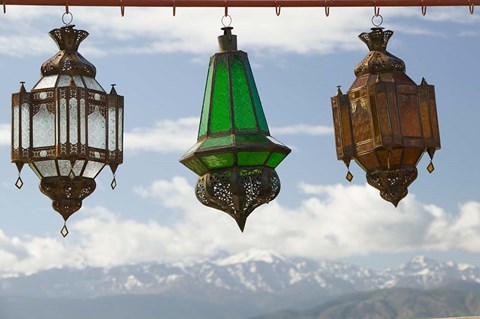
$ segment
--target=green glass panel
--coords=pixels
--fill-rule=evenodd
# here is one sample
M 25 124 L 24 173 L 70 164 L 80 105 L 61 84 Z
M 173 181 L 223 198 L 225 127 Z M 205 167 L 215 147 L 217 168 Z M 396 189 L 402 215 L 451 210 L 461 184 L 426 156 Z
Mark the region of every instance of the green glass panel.
M 266 166 L 268 166 L 272 168 L 274 168 L 280 164 L 287 155 L 288 154 L 278 153 L 273 153 L 268 160 L 266 164 Z
M 212 102 L 210 126 L 210 131 L 213 132 L 230 131 L 232 125 L 231 121 L 230 98 L 228 68 L 225 55 L 216 55 L 216 61 L 214 80 L 214 89 L 212 98 Z
M 203 156 L 201 159 L 205 164 L 208 168 L 213 169 L 228 167 L 233 166 L 234 160 L 234 158 L 233 153 L 223 153 L 221 154 L 211 155 L 207 156 Z
M 198 175 L 202 175 L 206 173 L 207 169 L 203 164 L 202 162 L 197 159 L 193 157 L 194 158 L 189 159 L 188 161 L 184 162 L 184 165 L 187 166 L 187 167 Z
M 266 131 L 264 132 L 269 133 L 269 131 L 265 116 L 260 99 L 253 76 L 253 75 L 249 62 L 247 58 L 245 58 L 245 68 L 247 72 L 249 84 L 251 89 L 255 107 L 256 113 L 258 120 L 259 125 L 261 130 Z
M 237 144 L 243 144 L 262 143 L 268 143 L 269 141 L 265 136 L 261 135 L 236 135 L 236 140 Z
M 240 130 L 244 129 L 253 130 L 257 128 L 256 120 L 249 89 L 245 69 L 243 64 L 237 56 L 235 56 L 231 65 L 232 79 L 232 90 L 234 105 L 234 111 L 235 127 Z
M 202 110 L 201 119 L 198 135 L 200 137 L 206 134 L 207 132 L 210 107 L 211 97 L 212 82 L 213 72 L 213 65 L 214 67 L 213 59 L 211 59 L 208 72 L 206 85 L 205 90 Z
M 266 151 L 262 151 L 264 152 L 239 152 L 237 157 L 238 161 L 238 165 L 242 166 L 246 166 L 263 165 L 268 156 L 270 152 Z
M 224 146 L 233 146 L 233 138 L 232 134 L 227 136 L 216 138 L 207 138 L 202 144 L 199 149 L 202 150 L 209 148 L 212 148 Z

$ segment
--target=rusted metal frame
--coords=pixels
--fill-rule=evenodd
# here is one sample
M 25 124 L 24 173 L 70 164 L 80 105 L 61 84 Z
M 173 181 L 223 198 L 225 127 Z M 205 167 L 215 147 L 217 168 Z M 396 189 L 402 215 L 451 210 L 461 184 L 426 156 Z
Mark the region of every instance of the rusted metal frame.
M 431 6 L 468 6 L 471 8 L 475 5 L 480 3 L 480 0 L 327 0 L 229 0 L 4 0 L 2 5 L 47 6 L 90 6 L 103 7 L 101 6 L 126 7 L 170 7 L 174 8 L 181 7 L 273 7 L 277 8 L 286 7 L 323 7 L 327 8 L 334 7 L 404 7 L 416 6 L 424 8 Z

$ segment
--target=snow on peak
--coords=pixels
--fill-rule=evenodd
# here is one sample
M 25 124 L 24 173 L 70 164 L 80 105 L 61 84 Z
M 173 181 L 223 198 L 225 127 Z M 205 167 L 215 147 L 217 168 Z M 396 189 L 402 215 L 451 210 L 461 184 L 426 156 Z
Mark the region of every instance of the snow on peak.
M 282 260 L 282 261 L 286 260 L 285 257 L 271 250 L 265 250 L 253 248 L 230 256 L 216 261 L 216 264 L 222 266 L 234 264 L 238 264 L 252 262 L 259 262 L 272 263 L 276 260 Z

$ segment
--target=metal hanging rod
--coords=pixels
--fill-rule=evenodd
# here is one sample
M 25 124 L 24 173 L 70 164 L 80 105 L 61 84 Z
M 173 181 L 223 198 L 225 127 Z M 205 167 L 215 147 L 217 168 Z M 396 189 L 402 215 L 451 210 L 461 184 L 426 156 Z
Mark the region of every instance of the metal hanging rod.
M 277 8 L 284 7 L 323 7 L 327 8 L 332 7 L 407 7 L 416 6 L 420 7 L 439 6 L 467 6 L 472 7 L 480 3 L 480 0 L 1 0 L 4 7 L 8 5 L 33 6 L 93 6 L 100 7 L 104 6 L 129 7 L 223 7 L 273 7 Z

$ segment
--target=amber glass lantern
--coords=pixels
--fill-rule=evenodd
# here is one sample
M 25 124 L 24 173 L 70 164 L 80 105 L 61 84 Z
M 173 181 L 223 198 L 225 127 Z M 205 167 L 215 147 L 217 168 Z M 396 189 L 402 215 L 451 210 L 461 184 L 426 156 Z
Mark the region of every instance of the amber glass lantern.
M 40 179 L 40 190 L 51 199 L 53 208 L 62 215 L 65 221 L 82 206 L 82 200 L 91 194 L 96 188 L 95 178 L 107 164 L 115 175 L 111 187 L 116 187 L 115 173 L 118 166 L 123 160 L 123 97 L 118 95 L 113 87 L 108 95 L 95 79 L 96 71 L 95 66 L 90 63 L 77 51 L 79 45 L 89 34 L 85 31 L 75 29 L 73 25 L 68 25 L 58 29 L 51 30 L 50 34 L 61 50 L 56 55 L 44 63 L 41 68 L 42 77 L 29 93 L 22 84 L 19 92 L 12 95 L 12 162 L 16 164 L 20 175 L 23 164 L 28 164 Z M 65 224 L 61 231 L 63 236 L 69 234 Z M 23 183 L 19 175 L 16 185 L 20 189 Z
M 220 51 L 211 57 L 208 73 L 197 142 L 179 161 L 200 176 L 196 185 L 196 196 L 202 204 L 224 211 L 234 218 L 242 231 L 249 215 L 255 208 L 274 199 L 280 191 L 280 181 L 275 169 L 291 150 L 270 136 L 269 130 L 246 53 L 237 49 L 236 36 L 231 33 L 232 27 L 223 27 L 224 35 L 219 37 Z
M 397 207 L 399 201 L 407 195 L 407 188 L 417 177 L 417 164 L 426 150 L 432 160 L 435 150 L 440 149 L 440 142 L 434 88 L 423 79 L 420 85 L 416 85 L 405 73 L 405 62 L 389 53 L 386 49 L 388 41 L 393 34 L 390 30 L 386 31 L 377 26 L 368 33 L 359 34 L 360 39 L 367 44 L 370 52 L 355 68 L 356 78 L 346 95 L 338 88 L 337 95 L 331 98 L 334 122 L 337 155 L 339 160 L 343 160 L 348 167 L 352 158 L 366 171 L 367 183 L 380 190 L 380 196 Z M 435 169 L 431 161 L 427 168 L 430 173 Z M 346 178 L 350 181 L 353 177 L 349 171 Z

